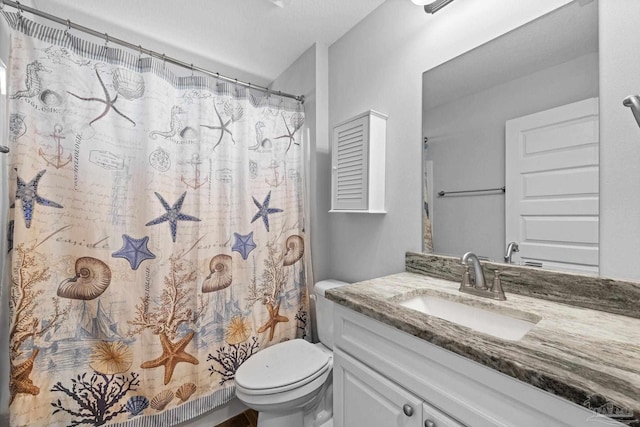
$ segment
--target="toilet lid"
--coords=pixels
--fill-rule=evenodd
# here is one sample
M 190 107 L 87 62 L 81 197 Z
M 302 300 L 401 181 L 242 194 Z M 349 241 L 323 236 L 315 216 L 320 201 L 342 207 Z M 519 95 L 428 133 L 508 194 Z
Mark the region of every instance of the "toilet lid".
M 274 345 L 253 355 L 237 369 L 235 379 L 237 384 L 243 388 L 253 390 L 262 390 L 286 388 L 302 382 L 306 383 L 321 374 L 329 364 L 331 356 L 316 346 L 302 339 L 295 339 Z

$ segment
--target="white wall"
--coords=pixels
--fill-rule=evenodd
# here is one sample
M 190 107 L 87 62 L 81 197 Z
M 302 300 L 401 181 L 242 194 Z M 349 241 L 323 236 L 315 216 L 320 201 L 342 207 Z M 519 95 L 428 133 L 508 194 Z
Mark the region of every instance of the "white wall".
M 640 263 L 637 258 L 640 253 L 640 128 L 634 119 L 630 110 L 622 105 L 623 97 L 634 94 L 640 94 L 640 32 L 637 19 L 640 15 L 640 2 L 636 0 L 599 0 L 600 55 L 600 130 L 601 134 L 600 155 L 600 273 L 604 276 L 640 280 Z
M 408 0 L 388 0 L 329 48 L 329 120 L 331 125 L 371 108 L 389 115 L 387 126 L 387 215 L 345 214 L 330 214 L 329 222 L 330 244 L 330 272 L 337 279 L 355 281 L 388 274 L 404 270 L 404 253 L 408 250 L 421 251 L 421 74 L 429 69 L 569 2 L 568 0 L 457 0 L 434 15 L 428 15 Z

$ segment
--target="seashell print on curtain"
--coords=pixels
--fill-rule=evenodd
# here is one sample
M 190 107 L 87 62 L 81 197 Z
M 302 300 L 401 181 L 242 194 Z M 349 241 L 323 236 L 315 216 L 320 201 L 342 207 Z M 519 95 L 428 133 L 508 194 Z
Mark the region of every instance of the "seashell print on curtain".
M 3 11 L 12 28 L 9 93 L 10 124 L 10 252 L 10 419 L 13 426 L 168 426 L 187 420 L 228 402 L 234 395 L 234 375 L 239 365 L 259 350 L 281 341 L 306 335 L 308 326 L 303 203 L 303 106 L 199 76 L 177 77 L 161 62 L 87 41 Z

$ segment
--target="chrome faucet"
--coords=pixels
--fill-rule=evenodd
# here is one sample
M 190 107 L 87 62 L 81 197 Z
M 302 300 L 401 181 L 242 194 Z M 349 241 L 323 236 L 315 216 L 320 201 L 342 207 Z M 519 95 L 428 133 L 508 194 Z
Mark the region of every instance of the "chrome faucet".
M 519 247 L 517 242 L 513 241 L 508 243 L 504 259 L 506 263 L 511 264 L 513 260 L 511 260 L 513 252 L 519 252 Z
M 485 282 L 483 271 L 478 258 L 475 254 L 471 252 L 466 252 L 461 259 L 461 263 L 465 266 L 465 277 L 463 277 L 463 284 L 464 284 L 468 270 L 468 266 L 467 261 L 471 260 L 474 270 L 474 279 L 473 286 L 477 289 L 487 289 Z M 466 285 L 471 285 L 470 280 Z
M 478 296 L 486 297 L 498 300 L 507 300 L 501 285 L 501 281 L 499 276 L 500 272 L 496 271 L 494 277 L 492 285 L 490 289 L 486 286 L 482 267 L 478 258 L 473 252 L 466 252 L 461 259 L 461 262 L 464 269 L 463 276 L 459 290 L 461 292 L 467 293 Z M 468 263 L 470 259 L 474 269 L 474 280 L 472 281 L 470 276 L 470 267 Z

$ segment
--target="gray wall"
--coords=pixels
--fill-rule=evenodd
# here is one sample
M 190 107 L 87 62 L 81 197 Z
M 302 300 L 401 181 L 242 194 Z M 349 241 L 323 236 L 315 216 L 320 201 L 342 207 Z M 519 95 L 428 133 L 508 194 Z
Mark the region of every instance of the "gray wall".
M 302 55 L 272 83 L 271 87 L 275 90 L 304 95 L 305 122 L 309 138 L 304 142 L 307 196 L 305 234 L 311 249 L 311 263 L 306 262 L 308 279 L 313 282 L 327 278 L 328 271 L 327 256 L 329 245 L 326 230 L 328 218 L 327 214 L 329 202 L 329 176 L 321 172 L 327 168 L 328 146 L 327 104 L 328 100 L 327 88 L 328 84 L 328 47 L 317 43 Z M 315 321 L 315 305 L 311 303 L 310 309 L 312 324 L 312 339 L 317 341 L 317 327 Z
M 425 109 L 423 119 L 423 134 L 429 138 L 427 159 L 433 161 L 433 184 L 434 194 L 441 190 L 450 191 L 502 187 L 505 182 L 505 121 L 511 119 L 584 99 L 598 96 L 598 54 L 592 53 L 465 96 L 455 96 L 448 98 L 449 102 Z M 505 248 L 505 195 L 497 192 L 477 195 L 435 197 L 430 203 L 434 249 L 435 253 L 460 256 L 468 250 L 501 262 Z M 427 72 L 423 77 L 423 99 L 427 100 L 438 81 L 433 81 Z M 458 64 L 443 64 L 444 71 L 453 73 Z
M 330 277 L 328 261 L 329 245 L 328 234 L 326 230 L 328 226 L 328 211 L 330 207 L 330 177 L 326 172 L 329 168 L 328 107 L 328 47 L 318 43 L 309 49 L 272 83 L 271 87 L 275 90 L 279 90 L 305 95 L 305 121 L 309 131 L 310 139 L 307 146 L 307 179 L 309 210 L 307 221 L 308 229 L 304 231 L 311 243 L 313 274 L 313 281 L 323 280 Z
M 569 0 L 509 0 L 457 1 L 433 15 L 428 15 L 408 0 L 388 0 L 329 48 L 329 120 L 330 126 L 370 109 L 389 115 L 387 126 L 386 173 L 387 215 L 331 213 L 328 224 L 330 273 L 334 278 L 349 281 L 357 281 L 403 271 L 405 251 L 421 251 L 421 132 L 422 73 L 569 2 Z M 330 176 L 328 167 L 325 172 Z
M 329 48 L 329 124 L 334 124 L 372 108 L 389 115 L 387 130 L 387 215 L 374 217 L 360 214 L 330 214 L 328 223 L 329 243 L 329 275 L 352 282 L 404 270 L 404 252 L 410 250 L 421 251 L 421 87 L 422 73 L 553 10 L 572 2 L 568 0 L 493 0 L 454 2 L 434 15 L 427 15 L 407 0 L 388 0 Z M 640 43 L 636 17 L 640 15 L 640 2 L 636 0 L 601 0 L 599 4 L 599 80 L 601 141 L 600 152 L 600 275 L 616 278 L 640 280 L 640 264 L 636 259 L 640 249 L 640 131 L 628 108 L 622 107 L 622 99 L 628 95 L 640 93 Z

